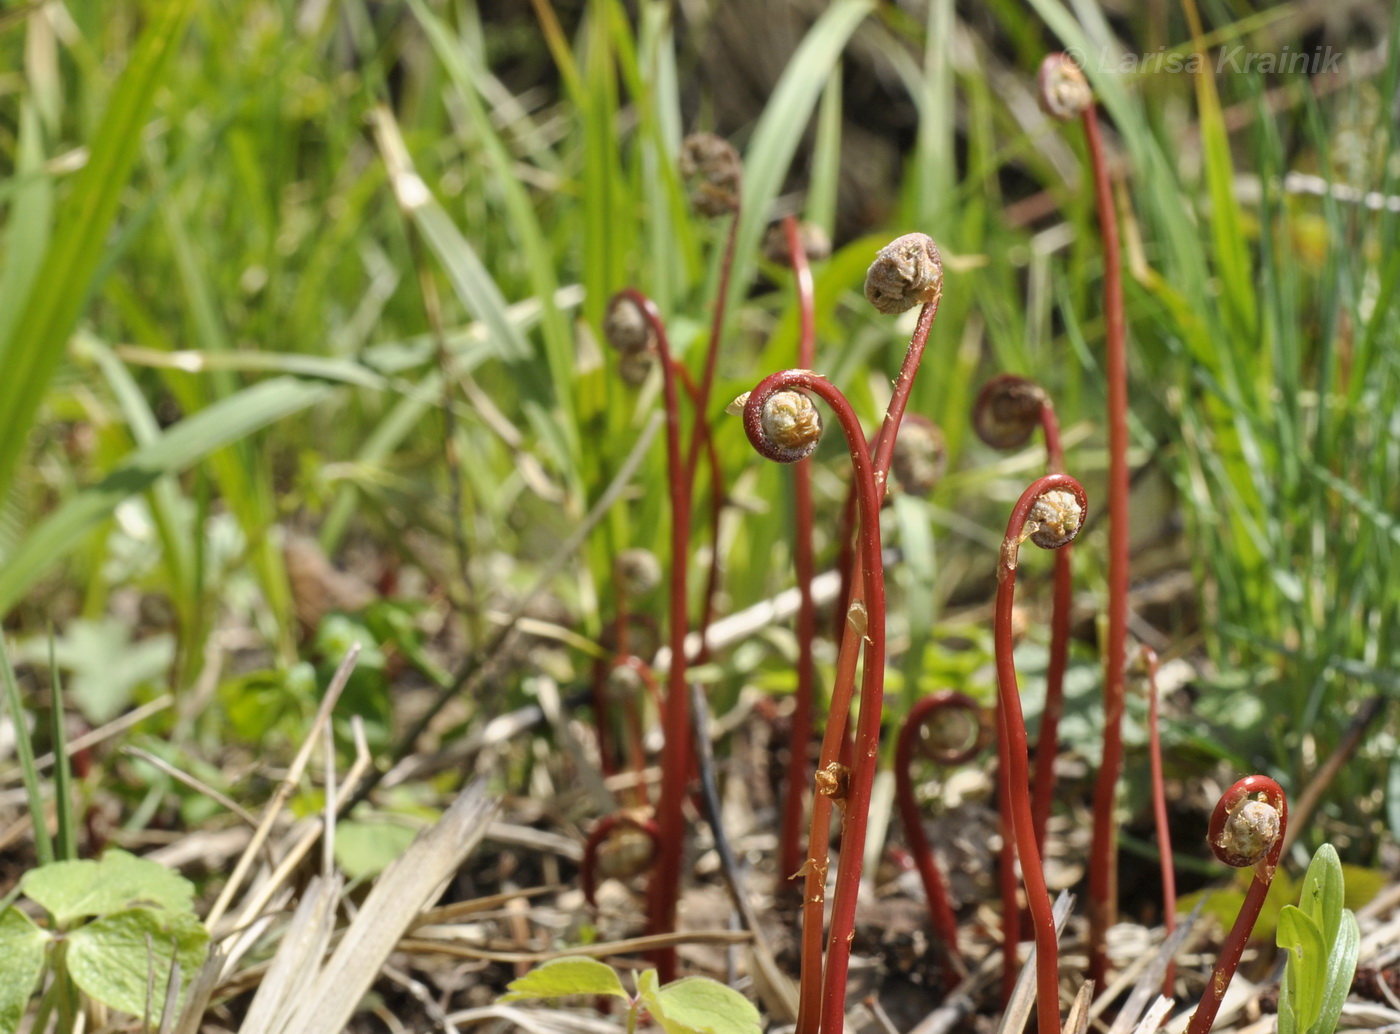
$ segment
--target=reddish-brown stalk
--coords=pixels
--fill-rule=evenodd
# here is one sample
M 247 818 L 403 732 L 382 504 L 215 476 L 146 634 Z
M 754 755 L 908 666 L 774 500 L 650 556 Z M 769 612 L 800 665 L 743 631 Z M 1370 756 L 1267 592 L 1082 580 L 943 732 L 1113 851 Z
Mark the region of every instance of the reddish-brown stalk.
M 1082 71 L 1067 54 L 1051 54 L 1043 61 L 1039 77 L 1041 106 L 1054 117 L 1068 119 L 1078 115 L 1083 123 L 1094 179 L 1096 207 L 1104 254 L 1104 298 L 1109 466 L 1108 483 L 1108 614 L 1104 677 L 1104 735 L 1102 760 L 1095 787 L 1089 882 L 1089 978 L 1102 987 L 1107 967 L 1105 945 L 1107 932 L 1117 919 L 1117 844 L 1114 820 L 1117 785 L 1122 763 L 1122 725 L 1127 634 L 1127 600 L 1129 573 L 1128 507 L 1129 503 L 1127 367 L 1119 234 L 1110 180 L 1095 103 Z
M 780 830 L 778 876 L 784 881 L 798 871 L 802 849 L 801 836 L 808 781 L 808 750 L 813 728 L 815 669 L 812 648 L 816 633 L 816 612 L 811 586 L 814 570 L 812 539 L 813 512 L 810 459 L 803 459 L 794 464 L 794 564 L 800 600 L 796 628 L 798 644 L 797 679 L 785 797 Z M 793 273 L 800 317 L 797 368 L 810 369 L 814 366 L 814 297 L 812 276 L 796 218 L 788 215 L 782 222 Z
M 878 508 L 893 449 L 894 432 L 882 433 L 901 419 L 942 291 L 942 263 L 933 241 L 923 234 L 912 234 L 897 239 L 879 253 L 867 274 L 866 297 L 883 312 L 896 314 L 922 302 L 923 306 L 897 382 L 871 465 L 871 481 L 875 491 L 873 520 L 862 519 L 861 546 L 852 566 L 858 594 L 842 611 L 845 616 L 834 684 L 817 770 L 818 793 L 813 802 L 807 857 L 799 873 L 805 876 L 803 908 L 798 1034 L 815 1034 L 824 1022 L 822 1010 L 834 1010 L 839 1032 L 850 946 L 848 939 L 837 941 L 837 916 L 845 916 L 843 923 L 853 922 L 854 900 L 859 881 L 864 832 L 864 809 L 855 828 L 848 825 L 837 887 L 849 884 L 849 902 L 840 902 L 834 914 L 828 967 L 822 965 L 822 930 L 833 795 L 844 795 L 847 771 L 838 760 L 849 745 L 845 734 L 859 652 L 868 627 L 873 627 L 872 606 L 879 610 L 883 631 L 883 573 L 879 551 Z M 880 705 L 871 712 L 865 705 L 865 689 L 871 679 L 880 678 L 880 699 L 883 694 L 883 653 L 877 666 L 867 651 L 862 698 L 862 725 L 874 721 L 877 744 Z M 873 782 L 873 758 L 867 767 L 863 752 L 852 765 Z M 868 449 L 858 425 L 848 432 L 848 446 L 856 453 L 849 434 L 859 434 L 861 451 Z M 867 582 L 880 585 L 878 600 L 870 601 L 866 590 Z M 793 463 L 804 454 L 790 453 L 777 457 Z M 822 379 L 808 371 L 789 371 L 790 375 Z M 868 806 L 869 784 L 864 785 L 864 806 Z M 873 540 L 872 564 L 865 561 Z M 856 865 L 853 877 L 849 876 L 848 863 Z M 772 449 L 759 449 L 772 458 Z M 859 475 L 852 482 L 861 487 Z
M 713 619 L 714 601 L 718 586 L 719 564 L 719 531 L 721 514 L 726 494 L 722 470 L 708 421 L 697 419 L 703 411 L 698 389 L 688 369 L 676 361 L 673 365 L 676 374 L 680 377 L 697 417 L 695 432 L 702 437 L 702 445 L 705 450 L 711 478 L 710 530 L 711 536 L 711 547 L 700 621 L 697 629 L 699 644 L 694 660 L 699 664 L 708 660 L 708 629 Z
M 941 298 L 941 257 L 938 261 L 939 286 L 936 294 L 923 305 L 902 364 L 884 420 L 871 446 L 873 457 L 882 494 L 893 454 L 897 432 L 907 407 L 908 399 Z M 834 637 L 839 640 L 844 637 L 845 615 L 850 603 L 857 599 L 860 585 L 859 558 L 852 546 L 856 512 L 854 485 L 848 494 L 840 523 L 837 567 L 841 580 L 834 620 Z
M 763 456 L 783 462 L 794 462 L 812 450 L 799 454 L 775 441 L 771 427 L 765 427 L 775 394 L 797 389 L 813 393 L 825 401 L 835 413 L 847 441 L 860 508 L 859 550 L 864 566 L 864 660 L 855 760 L 848 776 L 827 760 L 819 770 L 819 784 L 826 799 L 844 798 L 846 817 L 822 991 L 819 1026 L 809 1004 L 817 976 L 804 967 L 798 1031 L 803 1034 L 819 1029 L 838 1032 L 842 1029 L 846 980 L 864 843 L 865 824 L 876 765 L 883 698 L 885 599 L 879 523 L 879 495 L 865 435 L 853 410 L 839 390 L 823 377 L 808 370 L 785 370 L 765 378 L 749 395 L 743 411 L 745 429 L 751 443 Z M 809 858 L 807 899 L 824 897 L 825 863 L 817 865 Z M 854 659 L 850 661 L 852 680 L 834 686 L 832 710 L 848 712 L 854 672 Z M 821 843 L 815 821 L 810 843 L 814 848 Z
M 957 938 L 957 923 L 949 899 L 946 884 L 925 834 L 914 793 L 911 769 L 916 748 L 929 755 L 940 764 L 955 765 L 968 761 L 981 749 L 984 737 L 976 703 L 964 694 L 947 690 L 941 690 L 918 700 L 910 710 L 898 735 L 894 764 L 897 803 L 907 842 L 919 872 L 928 903 L 931 925 L 953 969 L 960 972 L 964 969 Z M 972 719 L 973 736 L 955 744 L 938 744 L 936 752 L 920 743 L 934 718 L 946 718 L 946 711 Z
M 1167 934 L 1171 934 L 1176 928 L 1176 898 L 1175 875 L 1166 802 L 1161 745 L 1159 729 L 1158 656 L 1154 650 L 1145 645 L 1140 648 L 1140 655 L 1146 667 L 1149 714 L 1149 752 L 1154 813 L 1160 858 L 1163 899 L 1164 923 Z M 1175 961 L 1169 963 L 1164 975 L 1163 994 L 1171 998 L 1175 972 Z
M 981 440 L 994 449 L 1009 450 L 1023 447 L 1038 426 L 1043 430 L 1049 473 L 1063 471 L 1063 455 L 1057 418 L 1049 395 L 1035 382 L 1009 373 L 991 378 L 980 391 L 972 409 L 972 427 Z M 1035 759 L 1035 775 L 1032 781 L 1032 813 L 1037 851 L 1043 854 L 1046 828 L 1052 800 L 1059 723 L 1063 710 L 1063 679 L 1067 661 L 1071 598 L 1070 565 L 1071 545 L 1056 551 L 1049 657 L 1045 699 Z M 1017 977 L 1016 957 L 1020 936 L 1021 911 L 1017 894 L 1015 838 L 1003 836 L 1000 854 L 1000 888 L 1003 910 L 1002 1003 L 1009 1002 Z M 1012 795 L 1005 744 L 999 741 L 999 795 L 1003 828 L 1009 828 Z
M 662 761 L 662 782 L 657 814 L 659 841 L 658 858 L 648 890 L 648 933 L 665 933 L 674 928 L 685 826 L 681 807 L 691 767 L 691 749 L 689 696 L 686 686 L 687 585 L 691 479 L 682 463 L 679 403 L 670 349 L 665 328 L 655 304 L 639 291 L 628 287 L 619 294 L 638 308 L 649 325 L 661 356 L 666 417 L 667 460 L 671 507 L 669 606 L 669 637 L 671 656 L 662 721 L 666 747 Z M 663 983 L 675 979 L 675 948 L 665 948 L 652 955 Z
M 1036 428 L 1040 427 L 1045 441 L 1047 474 L 1064 471 L 1064 457 L 1057 416 L 1049 395 L 1032 380 L 1005 373 L 992 378 L 982 388 L 973 406 L 973 427 L 980 439 L 993 448 L 1007 450 L 1022 447 Z M 1072 599 L 1070 576 L 1071 546 L 1056 552 L 1052 602 L 1051 632 L 1046 679 L 1046 692 L 1035 756 L 1032 805 L 1038 851 L 1044 852 L 1045 833 L 1053 797 L 1054 769 L 1058 743 L 1058 726 L 1063 713 L 1063 684 L 1067 663 Z M 1004 915 L 1011 915 L 1006 892 L 1014 893 L 1014 881 L 1003 882 Z M 1010 844 L 1003 844 L 1002 866 L 1011 865 Z M 1004 993 L 1010 995 L 1010 983 L 1004 976 Z
M 1287 803 L 1285 794 L 1275 781 L 1265 776 L 1253 775 L 1239 780 L 1222 796 L 1211 816 L 1208 838 L 1213 853 L 1224 863 L 1236 868 L 1253 867 L 1254 876 L 1236 920 L 1224 942 L 1203 997 L 1187 1026 L 1187 1034 L 1208 1034 L 1264 903 L 1278 864 L 1287 825 Z
M 1029 757 L 1013 654 L 1012 620 L 1015 580 L 1021 544 L 1028 538 L 1043 548 L 1060 548 L 1072 541 L 1083 523 L 1087 505 L 1083 489 L 1075 479 L 1065 474 L 1049 474 L 1028 487 L 1014 507 L 1000 553 L 994 636 L 997 676 L 1003 789 L 1007 792 L 1012 829 L 1003 829 L 1003 836 L 1015 838 L 1035 938 L 1038 1028 L 1041 1034 L 1059 1034 L 1058 945 L 1051 903 L 1035 841 L 1029 790 Z

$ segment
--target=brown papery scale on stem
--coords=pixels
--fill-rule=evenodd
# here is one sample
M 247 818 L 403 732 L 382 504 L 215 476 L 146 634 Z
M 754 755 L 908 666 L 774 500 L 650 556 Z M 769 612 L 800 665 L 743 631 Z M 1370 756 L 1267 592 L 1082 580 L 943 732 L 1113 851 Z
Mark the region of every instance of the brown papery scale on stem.
M 925 496 L 931 493 L 946 472 L 947 464 L 947 448 L 945 436 L 939 427 L 921 414 L 908 413 L 903 417 L 892 455 L 891 468 L 901 488 L 910 495 Z
M 833 762 L 815 773 L 816 792 L 821 795 L 830 798 L 837 803 L 843 803 L 848 795 L 851 773 L 849 768 L 837 762 Z
M 1003 374 L 992 378 L 982 387 L 974 403 L 972 417 L 973 428 L 979 439 L 992 448 L 1005 451 L 1018 448 L 1026 443 L 1037 428 L 1041 426 L 1041 416 L 1047 397 L 1043 389 L 1032 381 L 1012 374 Z
M 1051 53 L 1043 60 L 1038 73 L 1038 99 L 1042 110 L 1053 118 L 1062 121 L 1069 121 L 1081 115 L 1093 102 L 1092 90 L 1079 66 L 1067 53 Z
M 742 162 L 737 152 L 727 140 L 713 133 L 702 132 L 689 135 L 683 141 L 678 163 L 681 176 L 690 183 L 690 200 L 697 212 L 705 216 L 716 217 L 732 212 L 738 208 L 742 178 Z
M 831 255 L 831 242 L 825 231 L 815 223 L 803 222 L 798 225 L 799 243 L 808 263 L 824 260 Z M 761 248 L 763 256 L 769 261 L 785 266 L 791 265 L 792 258 L 783 221 L 770 224 L 766 232 Z
M 921 233 L 911 233 L 898 238 L 880 250 L 868 270 L 865 285 L 865 297 L 881 313 L 893 315 L 904 312 L 916 305 L 936 302 L 942 294 L 943 266 L 938 248 L 930 237 Z

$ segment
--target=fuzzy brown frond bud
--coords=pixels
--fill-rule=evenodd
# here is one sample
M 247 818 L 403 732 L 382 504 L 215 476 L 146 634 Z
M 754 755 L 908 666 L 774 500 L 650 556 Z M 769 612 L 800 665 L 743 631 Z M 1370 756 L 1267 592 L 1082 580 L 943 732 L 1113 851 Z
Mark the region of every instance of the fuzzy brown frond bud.
M 827 259 L 831 253 L 831 242 L 825 231 L 818 224 L 803 222 L 798 225 L 799 240 L 803 251 L 809 263 Z M 768 227 L 762 245 L 762 253 L 769 261 L 783 265 L 790 265 L 792 260 L 787 237 L 782 221 L 777 221 Z
M 1036 545 L 1045 549 L 1061 548 L 1074 540 L 1083 524 L 1085 513 L 1083 502 L 1072 492 L 1066 489 L 1051 489 L 1037 498 L 1026 522 L 1030 540 Z
M 999 451 L 1018 448 L 1026 443 L 1041 422 L 1041 415 L 1048 396 L 1040 386 L 1025 378 L 1009 374 L 992 377 L 981 389 L 973 406 L 972 417 L 973 428 L 980 440 Z
M 939 427 L 922 414 L 906 413 L 901 421 L 892 456 L 891 468 L 901 488 L 909 495 L 927 496 L 942 478 L 947 469 L 947 448 L 945 436 Z
M 785 390 L 775 392 L 764 402 L 761 412 L 761 428 L 764 439 L 770 444 L 772 457 L 779 462 L 795 462 L 808 456 L 816 449 L 822 435 L 822 420 L 819 412 L 809 397 L 798 391 Z
M 620 588 L 630 596 L 642 596 L 658 587 L 662 579 L 661 564 L 653 552 L 642 548 L 629 548 L 618 553 L 614 559 L 614 575 Z
M 1264 776 L 1255 775 L 1239 780 L 1221 798 L 1212 814 L 1209 828 L 1208 841 L 1216 857 L 1227 865 L 1238 868 L 1267 864 L 1271 866 L 1276 862 L 1287 821 L 1287 807 L 1286 796 L 1276 782 Z
M 942 293 L 943 267 L 939 250 L 931 238 L 921 233 L 911 233 L 900 237 L 881 249 L 868 270 L 865 285 L 865 297 L 881 314 L 899 314 L 919 304 L 936 302 Z
M 1053 53 L 1046 56 L 1040 67 L 1038 77 L 1038 98 L 1042 110 L 1053 118 L 1062 121 L 1068 121 L 1077 117 L 1093 103 L 1093 94 L 1082 70 L 1072 57 L 1064 53 Z
M 681 175 L 690 185 L 690 200 L 696 211 L 705 216 L 716 217 L 735 211 L 739 204 L 742 176 L 742 162 L 737 152 L 727 140 L 713 133 L 702 132 L 689 135 L 683 141 L 678 164 Z
M 948 765 L 961 764 L 971 759 L 983 746 L 987 730 L 976 702 L 964 694 L 941 689 L 918 704 L 919 714 L 916 744 L 922 754 L 934 763 Z
M 618 373 L 623 382 L 632 387 L 639 387 L 644 383 L 655 363 L 655 354 L 645 351 L 620 354 L 618 365 Z
M 621 354 L 625 356 L 649 352 L 655 347 L 655 336 L 651 325 L 641 308 L 633 298 L 624 293 L 616 295 L 610 301 L 603 323 L 603 332 L 606 341 Z

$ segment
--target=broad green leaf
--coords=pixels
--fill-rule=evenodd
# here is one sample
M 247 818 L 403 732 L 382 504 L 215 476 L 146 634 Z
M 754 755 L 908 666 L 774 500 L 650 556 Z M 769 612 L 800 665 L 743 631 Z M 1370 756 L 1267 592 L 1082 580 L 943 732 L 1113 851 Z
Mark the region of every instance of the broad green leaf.
M 334 847 L 335 859 L 340 868 L 352 879 L 376 875 L 401 856 L 417 835 L 417 830 L 400 822 L 382 821 L 368 822 L 342 821 L 337 823 Z
M 655 1020 L 670 1034 L 760 1034 L 762 1026 L 758 1010 L 740 993 L 714 980 L 703 977 L 688 977 L 666 985 L 652 994 L 647 1003 Z
M 1342 868 L 1335 847 L 1325 842 L 1315 852 L 1303 880 L 1299 907 L 1312 918 L 1322 932 L 1323 942 L 1329 949 L 1336 939 L 1344 906 L 1344 888 Z
M 1276 934 L 1278 947 L 1289 950 L 1287 966 L 1290 971 L 1290 987 L 1293 997 L 1293 1008 L 1298 1026 L 1308 1031 L 1319 1014 L 1328 963 L 1321 927 L 1308 913 L 1293 905 L 1287 905 L 1280 912 Z
M 150 487 L 163 475 L 177 473 L 221 447 L 239 440 L 277 420 L 304 409 L 329 396 L 332 388 L 287 377 L 260 383 L 220 401 L 181 421 L 153 444 L 136 450 L 99 482 L 77 492 L 26 536 L 0 563 L 0 614 L 6 613 L 51 566 L 77 546 L 85 533 L 109 514 L 123 500 Z
M 618 997 L 631 1002 L 631 997 L 623 988 L 616 972 L 608 965 L 590 957 L 568 957 L 548 961 L 508 984 L 508 992 L 497 1001 L 504 1002 L 553 998 L 574 995 L 606 995 Z
M 5 961 L 0 967 L 0 1034 L 12 1034 L 17 1031 L 25 1013 L 27 1003 L 35 988 L 43 967 L 49 935 L 18 909 L 12 907 L 0 912 L 0 958 Z
M 58 862 L 31 870 L 21 880 L 21 892 L 46 909 L 58 926 L 65 926 L 77 919 L 90 916 L 103 916 L 141 906 L 148 906 L 174 912 L 192 912 L 194 886 L 182 876 L 156 863 L 139 858 L 118 849 L 111 849 L 98 861 L 83 860 Z
M 186 979 L 198 971 L 207 953 L 208 932 L 192 912 L 176 912 L 160 909 L 137 908 L 108 915 L 69 933 L 66 963 L 72 979 L 89 996 L 113 1008 L 141 1017 L 148 1008 L 153 1019 L 160 1018 L 173 955 L 179 960 L 181 972 Z M 155 1000 L 148 1003 L 150 972 L 154 971 Z

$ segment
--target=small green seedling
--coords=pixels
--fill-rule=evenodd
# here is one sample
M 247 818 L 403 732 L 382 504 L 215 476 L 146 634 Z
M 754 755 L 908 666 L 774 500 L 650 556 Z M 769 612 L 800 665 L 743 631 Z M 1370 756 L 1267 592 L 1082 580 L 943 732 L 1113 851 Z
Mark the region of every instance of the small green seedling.
M 0 1034 L 13 1034 L 20 1026 L 26 1007 L 46 968 L 55 974 L 43 997 L 34 1029 L 43 1029 L 53 1011 L 68 1022 L 59 1029 L 70 1029 L 79 1006 L 77 990 L 113 1009 L 159 1022 L 174 959 L 187 978 L 203 964 L 209 936 L 192 909 L 193 887 L 188 880 L 162 866 L 113 849 L 99 861 L 57 861 L 28 871 L 17 889 L 45 912 L 45 924 L 36 923 L 25 910 L 10 904 L 0 914 Z
M 1359 949 L 1359 929 L 1354 913 L 1344 907 L 1344 878 L 1337 852 L 1331 844 L 1323 844 L 1316 852 L 1304 878 L 1299 906 L 1286 905 L 1279 916 L 1276 944 L 1289 952 L 1280 988 L 1278 1034 L 1332 1034 L 1337 1025 L 1354 976 Z
M 763 1029 L 757 1009 L 740 993 L 716 981 L 701 977 L 686 977 L 660 987 L 656 971 L 651 968 L 636 974 L 637 995 L 627 994 L 615 969 L 589 957 L 575 956 L 548 961 L 508 985 L 508 991 L 499 1002 L 548 999 L 576 995 L 616 997 L 627 1003 L 626 1031 L 631 1034 L 636 1031 L 640 1012 L 645 1010 L 667 1034 L 758 1034 Z

